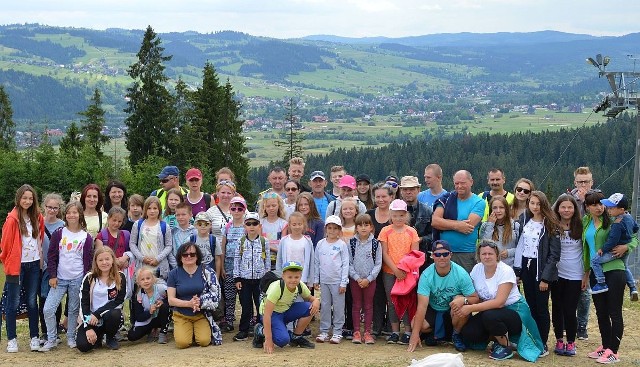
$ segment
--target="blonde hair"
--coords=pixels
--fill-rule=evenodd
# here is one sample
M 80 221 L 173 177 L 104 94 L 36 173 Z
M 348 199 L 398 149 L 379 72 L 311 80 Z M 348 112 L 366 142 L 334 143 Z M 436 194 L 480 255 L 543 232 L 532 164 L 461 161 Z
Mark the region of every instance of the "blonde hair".
M 285 205 L 284 201 L 280 195 L 272 191 L 269 191 L 262 195 L 259 206 L 258 211 L 260 217 L 263 218 L 267 217 L 266 208 L 266 201 L 272 199 L 276 199 L 278 203 L 278 208 L 277 215 L 279 218 L 286 219 L 286 214 Z
M 344 226 L 345 220 L 342 211 L 346 203 L 347 204 L 353 204 L 355 211 L 354 217 L 353 219 L 355 222 L 355 219 L 359 213 L 358 206 L 358 204 L 355 198 L 351 197 L 347 197 L 347 198 L 342 199 L 340 210 L 338 214 Z
M 108 280 L 114 282 L 118 291 L 120 290 L 123 285 L 121 281 L 121 279 L 116 261 L 115 255 L 113 251 L 110 247 L 106 246 L 102 246 L 95 249 L 95 252 L 93 258 L 91 272 L 91 279 L 99 279 L 102 273 L 98 266 L 97 261 L 97 257 L 103 253 L 109 253 L 112 258 L 112 264 L 111 268 L 108 273 Z M 126 288 L 126 283 L 124 285 Z
M 63 199 L 60 194 L 54 193 L 50 193 L 46 195 L 45 196 L 42 202 L 44 204 L 43 209 L 45 209 L 46 205 L 47 202 L 51 200 L 57 201 L 59 209 L 56 214 L 56 218 L 62 219 L 62 216 L 63 208 L 65 204 Z
M 301 220 L 303 224 L 303 234 L 307 231 L 308 227 L 307 221 L 305 217 L 301 212 L 295 211 L 289 215 L 288 223 L 291 223 L 291 219 L 293 218 L 297 218 Z
M 158 211 L 158 219 L 161 219 L 161 214 L 162 206 L 158 197 L 154 196 L 149 196 L 144 202 L 142 217 L 146 219 L 147 219 L 147 212 L 150 205 L 154 203 L 157 205 Z
M 135 276 L 136 283 L 139 287 L 140 286 L 139 281 L 140 276 L 146 272 L 147 272 L 151 275 L 154 285 L 157 281 L 157 278 L 151 268 L 147 266 L 144 266 L 142 267 L 136 271 Z
M 300 157 L 294 157 L 290 159 L 289 162 L 290 166 L 291 164 L 298 165 L 302 165 L 304 168 L 305 164 L 304 159 Z

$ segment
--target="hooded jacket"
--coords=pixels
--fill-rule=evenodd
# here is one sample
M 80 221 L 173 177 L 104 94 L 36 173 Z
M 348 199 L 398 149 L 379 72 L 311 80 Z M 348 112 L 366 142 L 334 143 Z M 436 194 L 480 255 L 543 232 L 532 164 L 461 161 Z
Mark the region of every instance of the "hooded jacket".
M 12 211 L 7 216 L 7 218 L 2 228 L 2 237 L 0 240 L 0 260 L 4 265 L 5 274 L 11 276 L 19 276 L 21 271 L 22 249 L 22 237 L 19 226 L 18 210 L 15 206 Z M 40 252 L 40 258 L 42 262 L 43 258 L 41 245 L 44 237 L 44 219 L 42 215 L 38 213 L 39 236 L 38 236 Z

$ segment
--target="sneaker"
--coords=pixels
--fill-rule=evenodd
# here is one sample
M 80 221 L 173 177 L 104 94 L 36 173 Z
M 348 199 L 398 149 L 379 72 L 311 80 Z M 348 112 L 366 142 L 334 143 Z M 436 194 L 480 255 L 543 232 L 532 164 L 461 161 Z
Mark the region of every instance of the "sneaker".
M 332 344 L 340 344 L 340 343 L 343 338 L 344 337 L 340 334 L 333 334 L 329 342 Z
M 254 334 L 252 342 L 252 346 L 255 348 L 263 348 L 264 338 L 262 331 L 262 325 L 258 323 L 254 327 Z
M 364 335 L 364 343 L 368 345 L 376 344 L 375 343 L 375 339 L 371 333 L 369 332 L 365 332 Z
M 74 349 L 78 346 L 77 345 L 75 340 L 69 340 L 68 339 L 67 344 L 70 349 Z
M 577 339 L 579 340 L 586 341 L 589 339 L 588 334 L 586 330 L 587 329 L 578 329 L 577 334 Z
M 57 343 L 55 340 L 50 342 L 47 340 L 44 344 L 44 345 L 39 348 L 38 351 L 41 352 L 47 352 L 56 347 L 57 347 Z
M 560 355 L 565 355 L 566 345 L 562 339 L 558 339 L 560 340 L 557 340 L 554 350 L 554 353 Z
M 565 356 L 575 356 L 576 354 L 576 347 L 575 342 L 570 342 L 566 344 L 566 345 L 564 353 Z
M 514 353 L 511 347 L 509 346 L 503 346 L 498 343 L 494 343 L 494 346 L 491 353 L 489 357 L 494 360 L 505 360 L 510 358 L 513 357 Z
M 362 343 L 362 339 L 360 331 L 354 331 L 352 339 L 352 343 L 355 344 L 360 344 Z
M 605 350 L 601 344 L 595 351 L 588 353 L 587 357 L 594 359 L 599 359 L 605 352 Z
M 329 335 L 326 333 L 320 333 L 320 334 L 316 336 L 316 342 L 323 343 L 329 341 L 330 339 Z
M 18 352 L 18 343 L 16 338 L 9 340 L 7 344 L 7 352 L 10 353 L 14 353 Z
M 158 344 L 167 344 L 167 334 L 165 333 L 159 333 L 158 338 Z
M 399 340 L 399 336 L 398 333 L 392 333 L 387 339 L 387 344 L 397 344 Z
M 408 345 L 410 340 L 410 334 L 404 333 L 403 333 L 398 342 L 398 344 L 403 345 Z
M 307 339 L 301 336 L 294 336 L 294 338 L 290 340 L 290 345 L 294 347 L 296 346 L 302 348 L 313 349 L 315 348 L 315 344 L 314 344 Z M 341 339 L 341 334 L 340 337 Z
M 106 343 L 105 343 L 108 348 L 112 350 L 116 350 L 119 349 L 119 344 L 117 340 L 114 335 L 114 337 L 107 337 L 106 339 Z
M 466 350 L 466 346 L 463 341 L 461 336 L 459 333 L 453 332 L 452 335 L 452 342 L 456 351 L 461 352 L 467 351 Z
M 596 362 L 603 364 L 608 364 L 615 363 L 620 361 L 619 356 L 611 351 L 610 349 L 606 349 L 602 355 L 598 358 Z
M 605 284 L 607 283 L 598 283 L 592 287 L 591 290 L 591 294 L 598 294 L 603 293 L 608 291 L 608 286 Z
M 342 337 L 346 339 L 347 340 L 352 340 L 353 338 L 353 334 L 352 330 L 344 329 L 342 332 Z
M 545 357 L 549 355 L 548 345 L 544 345 L 544 348 L 542 352 L 541 352 L 539 357 Z
M 423 339 L 425 343 L 426 346 L 437 346 L 438 343 L 437 340 L 436 340 L 433 332 L 430 332 L 425 334 Z
M 639 295 L 638 291 L 636 287 L 632 287 L 630 290 L 630 300 L 634 302 L 637 302 L 639 299 Z
M 248 333 L 245 331 L 239 331 L 233 338 L 234 341 L 244 341 L 248 339 Z
M 225 322 L 220 327 L 221 331 L 224 333 L 230 332 L 234 330 L 234 328 L 233 324 Z
M 36 337 L 31 338 L 30 343 L 30 350 L 33 351 L 38 351 L 40 347 L 40 338 L 36 336 Z
M 303 331 L 302 336 L 307 337 L 305 336 L 310 336 L 312 333 L 311 329 L 312 328 L 308 327 Z
M 45 334 L 44 334 L 40 337 L 39 341 L 41 346 L 45 344 L 48 340 L 48 336 Z

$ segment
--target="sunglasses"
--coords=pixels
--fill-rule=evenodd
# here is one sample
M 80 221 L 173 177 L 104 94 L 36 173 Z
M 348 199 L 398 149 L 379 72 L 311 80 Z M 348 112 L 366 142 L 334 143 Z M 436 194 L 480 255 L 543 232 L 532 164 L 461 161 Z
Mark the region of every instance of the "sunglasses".
M 230 210 L 232 212 L 244 212 L 245 210 L 245 208 L 243 207 L 231 207 Z
M 254 221 L 248 221 L 250 222 L 245 222 L 245 225 L 251 227 L 260 225 L 260 222 Z
M 393 181 L 387 181 L 386 180 L 385 185 L 395 189 L 396 188 L 398 187 L 398 183 Z
M 175 177 L 165 177 L 167 178 L 160 179 L 160 182 L 164 184 L 165 183 L 169 182 L 170 180 L 174 178 Z
M 432 254 L 436 257 L 447 257 L 452 253 L 447 251 L 448 252 L 443 252 L 439 253 L 435 252 Z
M 210 225 L 211 223 L 204 221 L 197 221 L 196 224 L 196 226 L 202 226 L 204 227 Z
M 236 186 L 235 183 L 229 180 L 222 180 L 217 183 L 217 188 L 218 188 L 225 185 L 231 187 L 235 189 Z
M 484 241 L 478 246 L 481 247 L 485 247 L 498 248 L 497 244 L 493 242 L 489 241 Z
M 195 258 L 197 257 L 197 253 L 193 252 L 186 252 L 181 255 L 183 259 L 184 258 L 187 258 L 192 257 L 190 258 Z
M 286 191 L 290 191 L 293 192 L 298 191 L 298 188 L 296 187 L 288 187 L 290 188 L 285 188 Z
M 527 195 L 531 193 L 531 190 L 530 189 L 526 189 L 522 187 L 516 187 L 516 192 L 522 192 Z

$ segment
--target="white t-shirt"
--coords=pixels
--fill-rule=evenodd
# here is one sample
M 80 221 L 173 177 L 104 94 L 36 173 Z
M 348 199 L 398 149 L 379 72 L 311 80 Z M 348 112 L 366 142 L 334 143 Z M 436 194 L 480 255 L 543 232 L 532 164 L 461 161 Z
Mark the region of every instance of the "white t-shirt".
M 523 229 L 520 241 L 524 241 L 523 254 L 522 252 L 523 257 L 532 258 L 537 259 L 538 255 L 538 245 L 540 240 L 540 236 L 544 228 L 544 222 L 537 222 L 532 219 L 527 222 Z
M 59 259 L 57 273 L 59 279 L 68 280 L 73 280 L 83 276 L 84 271 L 83 260 L 83 251 L 87 236 L 87 232 L 83 230 L 74 233 L 70 231 L 65 227 L 62 231 L 61 238 L 59 245 Z
M 569 237 L 569 231 L 565 231 L 560 239 L 561 243 L 561 253 L 559 262 L 557 263 L 558 273 L 559 277 L 569 280 L 582 280 L 584 272 L 583 263 L 583 245 L 581 239 L 575 240 Z
M 106 284 L 100 281 L 100 279 L 96 279 L 95 283 L 92 289 L 93 295 L 91 303 L 91 312 L 94 312 L 106 304 L 111 300 L 115 299 L 118 292 L 114 281 L 112 284 Z M 111 294 L 111 297 L 108 295 Z
M 290 204 L 286 203 L 286 200 L 285 203 L 285 210 L 286 214 L 285 216 L 288 221 L 289 216 L 295 211 L 295 207 L 296 203 Z
M 506 283 L 512 284 L 512 287 L 504 306 L 508 306 L 518 301 L 521 296 L 516 285 L 516 277 L 512 268 L 502 262 L 498 262 L 495 274 L 491 278 L 487 279 L 485 276 L 485 269 L 483 264 L 479 263 L 474 266 L 470 274 L 475 288 L 481 300 L 485 301 L 496 298 L 499 285 Z
M 28 217 L 25 217 L 25 223 L 27 231 L 27 236 L 21 236 L 22 240 L 21 263 L 34 262 L 32 261 L 40 260 L 40 253 L 38 247 L 38 238 L 32 238 L 33 230 L 32 223 Z
M 297 240 L 291 238 L 291 236 L 285 236 L 281 241 L 280 248 L 286 248 L 286 259 L 298 262 L 304 265 L 305 261 L 305 250 L 308 240 L 303 237 Z M 286 240 L 286 246 L 284 245 Z

